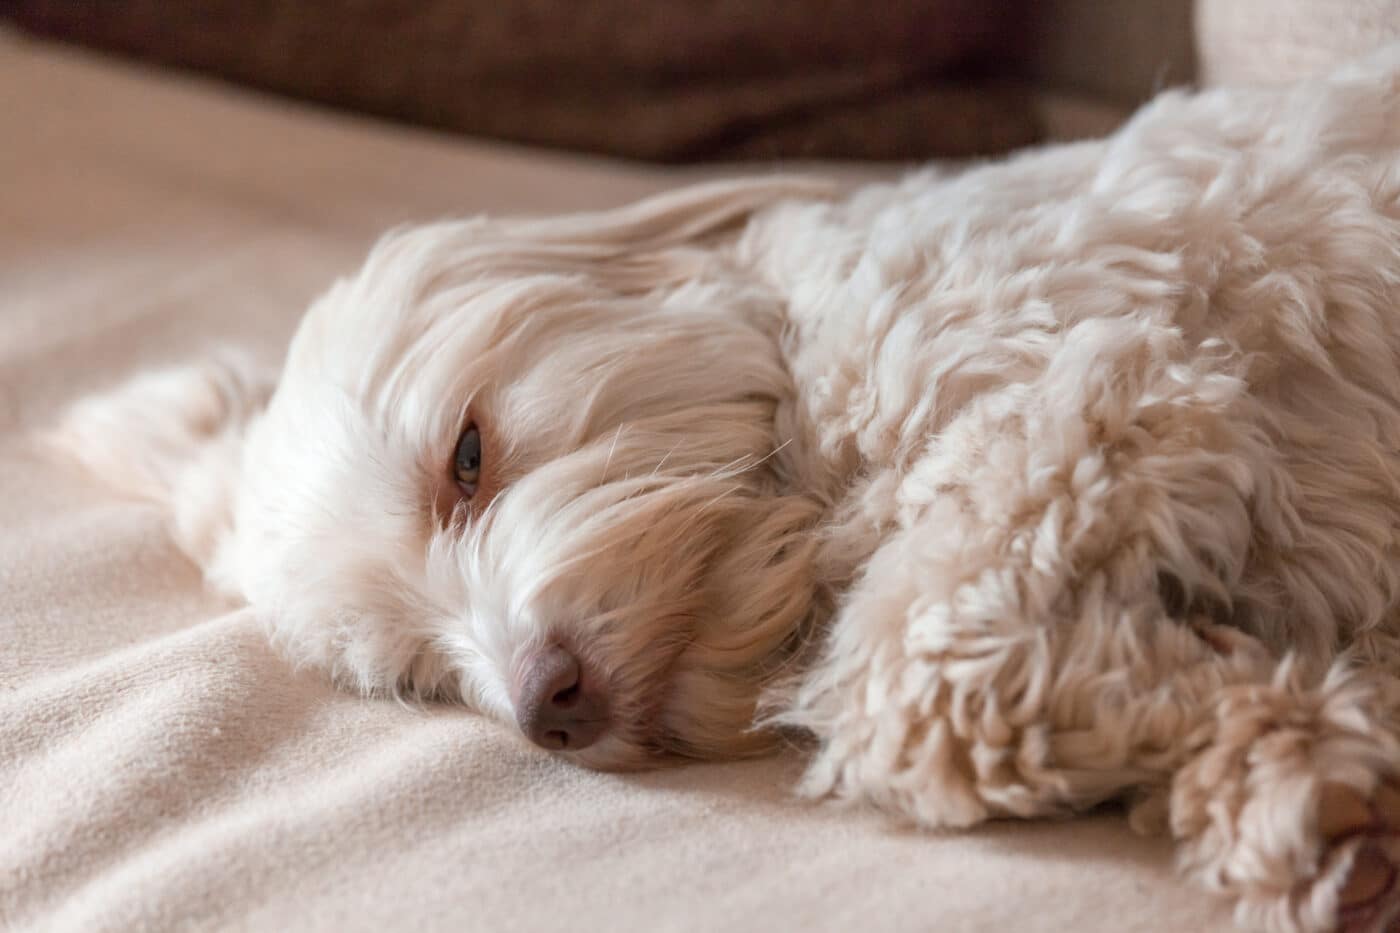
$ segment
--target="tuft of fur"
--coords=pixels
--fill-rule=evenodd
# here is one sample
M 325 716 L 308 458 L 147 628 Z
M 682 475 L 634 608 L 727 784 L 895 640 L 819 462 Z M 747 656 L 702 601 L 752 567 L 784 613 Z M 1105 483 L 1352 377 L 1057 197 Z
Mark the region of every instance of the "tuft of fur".
M 1374 929 L 1400 910 L 1400 293 L 1400 47 L 1328 77 L 1286 89 L 1164 94 L 1111 139 L 1040 151 L 947 177 L 928 171 L 841 197 L 816 184 L 773 178 L 698 186 L 611 212 L 542 220 L 445 223 L 393 233 L 307 312 L 267 407 L 237 388 L 213 417 L 168 375 L 81 405 L 63 430 L 95 472 L 170 504 L 187 551 L 263 613 L 284 651 L 365 692 L 446 696 L 513 722 L 508 682 L 526 654 L 548 640 L 564 642 L 604 675 L 616 714 L 606 740 L 570 756 L 593 767 L 637 767 L 665 757 L 747 755 L 768 748 L 779 725 L 802 729 L 817 740 L 804 791 L 874 804 L 926 827 L 967 827 L 992 817 L 1064 814 L 1110 799 L 1129 800 L 1135 826 L 1173 833 L 1187 874 L 1237 900 L 1242 923 L 1270 930 Z M 466 422 L 481 428 L 487 473 L 471 506 L 445 495 L 453 445 Z
M 239 479 L 245 429 L 261 414 L 275 384 L 276 374 L 242 353 L 222 352 L 203 362 L 143 372 L 115 390 L 82 399 L 70 407 L 57 425 L 39 439 L 47 449 L 78 464 L 119 493 L 156 503 L 169 513 L 174 541 L 194 562 L 207 567 L 218 564 L 232 525 L 231 503 Z M 229 592 L 241 593 L 235 584 Z

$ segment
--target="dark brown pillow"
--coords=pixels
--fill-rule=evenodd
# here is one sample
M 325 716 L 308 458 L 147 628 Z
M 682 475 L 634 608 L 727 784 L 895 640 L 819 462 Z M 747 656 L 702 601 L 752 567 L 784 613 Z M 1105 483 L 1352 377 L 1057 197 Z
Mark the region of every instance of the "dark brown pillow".
M 919 158 L 993 153 L 1035 141 L 1037 130 L 1026 95 L 1008 84 L 957 79 L 1010 54 L 1018 2 L 974 0 L 629 0 L 317 0 L 9 0 L 0 4 L 20 26 L 39 34 L 200 71 L 275 92 L 431 126 L 512 140 L 651 159 L 682 160 L 716 157 L 834 157 Z

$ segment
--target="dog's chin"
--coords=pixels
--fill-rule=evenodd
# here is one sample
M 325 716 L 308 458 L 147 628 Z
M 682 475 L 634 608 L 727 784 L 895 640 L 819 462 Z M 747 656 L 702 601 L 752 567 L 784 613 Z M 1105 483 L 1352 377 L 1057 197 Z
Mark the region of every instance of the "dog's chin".
M 618 719 L 600 739 L 584 749 L 555 751 L 556 756 L 587 769 L 623 772 L 664 768 L 695 761 L 728 760 L 753 757 L 773 751 L 781 739 L 776 730 L 754 724 L 759 688 L 729 675 L 683 670 L 672 672 L 653 694 L 660 700 L 633 704 L 633 708 L 646 711 Z
M 648 741 L 638 741 L 633 737 L 609 734 L 589 747 L 574 751 L 557 751 L 551 753 L 556 757 L 577 766 L 596 771 L 621 773 L 647 771 L 666 767 L 686 761 L 684 756 L 666 753 L 659 744 Z
M 752 726 L 723 738 L 708 733 L 702 740 L 661 730 L 649 733 L 644 729 L 611 732 L 587 748 L 552 752 L 557 757 L 586 769 L 608 772 L 634 772 L 667 768 L 698 761 L 730 760 L 754 757 L 773 751 L 779 744 L 780 736 L 773 730 Z

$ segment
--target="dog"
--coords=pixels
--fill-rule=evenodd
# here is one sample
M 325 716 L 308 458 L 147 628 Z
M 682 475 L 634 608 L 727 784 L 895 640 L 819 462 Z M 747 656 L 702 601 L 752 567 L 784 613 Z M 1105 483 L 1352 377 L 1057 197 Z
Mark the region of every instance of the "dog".
M 943 176 L 934 170 L 846 193 L 815 179 L 769 177 L 698 185 L 608 212 L 543 219 L 472 219 L 396 231 L 307 311 L 278 375 L 235 357 L 154 373 L 73 406 L 52 440 L 109 483 L 168 507 L 175 537 L 215 586 L 253 605 L 286 656 L 367 694 L 453 700 L 510 725 L 537 745 L 591 768 L 630 769 L 679 759 L 760 755 L 794 732 L 814 740 L 803 792 L 873 804 L 926 828 L 967 828 L 992 818 L 1061 815 L 1120 799 L 1138 829 L 1170 833 L 1186 874 L 1235 900 L 1242 925 L 1269 930 L 1382 929 L 1400 913 L 1400 66 L 1400 48 L 1290 88 L 1165 93 L 1109 139 L 1054 147 Z

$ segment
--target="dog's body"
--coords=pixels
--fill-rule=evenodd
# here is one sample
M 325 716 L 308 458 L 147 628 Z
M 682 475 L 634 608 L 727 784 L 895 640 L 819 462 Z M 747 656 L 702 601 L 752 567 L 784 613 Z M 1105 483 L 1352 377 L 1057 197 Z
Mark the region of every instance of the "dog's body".
M 1382 925 L 1396 909 L 1400 675 L 1400 50 L 1330 79 L 1287 90 L 1163 97 L 1111 140 L 1045 151 L 943 180 L 927 173 L 840 199 L 810 183 L 774 180 L 702 186 L 600 216 L 444 224 L 393 235 L 307 314 L 268 406 L 260 380 L 225 366 L 156 375 L 77 407 L 61 433 L 70 449 L 116 483 L 169 502 L 180 541 L 218 584 L 259 608 L 287 653 L 365 691 L 456 697 L 589 766 L 634 767 L 667 755 L 726 756 L 768 748 L 775 723 L 800 726 L 819 741 L 807 789 L 875 803 L 930 827 L 967 826 L 994 816 L 1057 814 L 1126 796 L 1140 825 L 1168 825 L 1192 874 L 1239 898 L 1245 922 L 1277 929 Z M 462 461 L 467 434 L 479 435 L 480 472 Z

